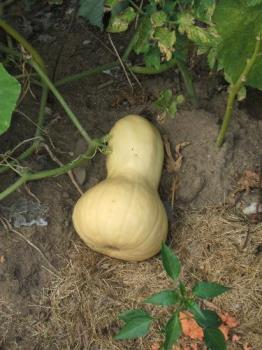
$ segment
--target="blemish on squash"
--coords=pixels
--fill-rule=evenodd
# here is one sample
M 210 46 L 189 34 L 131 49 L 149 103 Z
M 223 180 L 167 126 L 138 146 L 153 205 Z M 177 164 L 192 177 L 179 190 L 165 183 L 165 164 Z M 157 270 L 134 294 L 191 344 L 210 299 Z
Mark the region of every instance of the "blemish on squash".
M 104 246 L 103 249 L 105 249 L 110 250 L 108 249 L 118 251 L 121 249 L 119 248 L 114 246 L 108 245 Z

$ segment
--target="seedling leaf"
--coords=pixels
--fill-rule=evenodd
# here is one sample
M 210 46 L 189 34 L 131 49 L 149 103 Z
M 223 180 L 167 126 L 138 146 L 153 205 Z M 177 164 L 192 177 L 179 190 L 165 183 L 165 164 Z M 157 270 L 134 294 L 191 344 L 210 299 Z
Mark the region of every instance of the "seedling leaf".
M 119 333 L 115 335 L 114 339 L 121 340 L 128 339 L 132 339 L 144 336 L 149 332 L 151 323 L 152 323 L 153 319 L 146 311 L 142 310 L 129 310 L 119 315 L 119 318 L 125 322 L 127 322 L 126 323 L 119 332 Z
M 173 252 L 168 246 L 163 243 L 162 246 L 161 250 L 162 260 L 163 265 L 166 272 L 173 280 L 176 280 L 180 274 L 181 266 L 180 262 L 176 256 Z
M 225 339 L 222 333 L 219 329 L 213 328 L 207 328 L 205 329 L 204 330 L 204 337 L 206 345 L 209 350 L 226 350 L 226 344 Z
M 177 341 L 181 335 L 182 333 L 181 325 L 178 312 L 175 312 L 172 316 L 167 323 L 165 331 L 166 334 L 165 339 L 164 346 L 164 350 L 171 350 L 173 346 Z
M 145 310 L 141 309 L 134 309 L 132 310 L 128 310 L 121 313 L 118 317 L 121 320 L 127 322 L 132 321 L 130 320 L 138 318 L 143 317 L 151 317 Z
M 204 282 L 199 282 L 193 287 L 193 291 L 192 289 L 194 295 L 200 298 L 206 299 L 215 297 L 222 294 L 227 291 L 231 289 L 230 288 L 219 284 L 218 283 Z
M 179 295 L 176 291 L 172 290 L 165 290 L 163 291 L 155 294 L 151 296 L 145 300 L 145 303 L 148 303 L 156 305 L 173 305 L 177 304 L 180 300 L 180 296 Z
M 210 310 L 201 310 L 203 315 L 204 315 L 204 318 L 202 318 L 199 314 L 195 315 L 195 319 L 199 325 L 203 328 L 216 328 L 220 326 L 222 322 L 218 315 L 214 311 Z

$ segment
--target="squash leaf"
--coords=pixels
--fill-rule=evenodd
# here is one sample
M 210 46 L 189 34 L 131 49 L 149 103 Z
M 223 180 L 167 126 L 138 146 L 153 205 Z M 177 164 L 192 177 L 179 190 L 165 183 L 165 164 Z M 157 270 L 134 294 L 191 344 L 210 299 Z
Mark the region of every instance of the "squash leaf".
M 230 77 L 234 84 L 243 71 L 246 64 L 247 59 L 251 57 L 254 51 L 257 36 L 262 34 L 262 2 L 257 0 L 257 6 L 250 6 L 251 1 L 231 0 L 222 0 L 218 2 L 213 18 L 216 28 L 222 39 L 219 45 L 217 54 L 219 66 L 223 68 L 225 73 Z M 248 76 L 245 84 L 255 88 L 262 89 L 262 59 L 257 59 Z M 262 53 L 262 46 L 261 48 L 261 55 Z
M 103 29 L 103 21 L 102 23 L 104 12 L 104 0 L 95 0 L 97 1 L 91 0 L 80 0 L 80 4 L 78 14 L 83 17 L 87 20 L 92 24 L 99 27 L 101 29 Z
M 0 63 L 0 135 L 4 133 L 10 126 L 12 114 L 16 106 L 17 101 L 21 91 L 21 87 L 18 81 L 7 72 L 4 67 L 2 63 Z

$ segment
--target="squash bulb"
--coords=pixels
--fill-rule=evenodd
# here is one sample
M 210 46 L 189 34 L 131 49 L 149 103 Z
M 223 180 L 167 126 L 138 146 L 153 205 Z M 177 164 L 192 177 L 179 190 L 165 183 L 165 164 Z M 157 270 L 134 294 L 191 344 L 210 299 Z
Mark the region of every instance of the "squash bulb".
M 75 229 L 84 242 L 92 249 L 103 254 L 116 258 L 129 261 L 140 261 L 148 259 L 158 253 L 167 234 L 167 218 L 165 210 L 157 191 L 163 164 L 163 145 L 160 135 L 155 127 L 142 117 L 132 115 L 120 119 L 111 130 L 109 145 L 111 152 L 107 157 L 107 178 L 83 194 L 75 205 L 73 213 L 73 222 Z

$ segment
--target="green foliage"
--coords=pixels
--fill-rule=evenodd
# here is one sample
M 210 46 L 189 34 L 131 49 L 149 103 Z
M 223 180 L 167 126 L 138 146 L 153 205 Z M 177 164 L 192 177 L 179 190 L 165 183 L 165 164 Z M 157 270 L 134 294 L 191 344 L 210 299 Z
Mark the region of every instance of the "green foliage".
M 219 66 L 223 69 L 225 73 L 231 80 L 234 84 L 236 82 L 246 66 L 247 59 L 250 59 L 253 54 L 256 43 L 256 38 L 262 35 L 262 2 L 257 2 L 256 7 L 254 0 L 252 8 L 250 5 L 252 1 L 247 1 L 249 6 L 244 4 L 242 0 L 223 0 L 219 1 L 215 11 L 213 19 L 216 25 L 217 30 L 221 37 L 221 41 L 218 47 L 217 56 L 219 62 Z M 257 59 L 248 75 L 246 78 L 245 84 L 262 90 L 262 59 Z M 260 49 L 260 55 L 262 55 L 262 46 Z
M 119 319 L 120 319 L 125 322 L 124 326 L 121 330 L 114 338 L 120 340 L 137 338 L 138 337 L 144 336 L 148 333 L 153 319 L 146 311 L 137 309 L 139 310 L 131 310 L 123 313 L 119 315 Z
M 173 290 L 166 290 L 161 292 L 160 292 L 153 295 L 148 298 L 143 302 L 156 305 L 173 305 L 177 304 L 180 300 L 180 294 Z
M 182 333 L 180 320 L 179 317 L 179 313 L 177 310 L 171 317 L 166 324 L 165 333 L 164 350 L 172 350 L 173 346 L 178 340 Z
M 204 282 L 198 282 L 193 288 L 193 294 L 198 297 L 204 299 L 213 298 L 222 294 L 230 289 L 231 288 L 226 287 L 216 283 Z
M 10 125 L 12 114 L 14 110 L 21 91 L 21 87 L 18 81 L 7 72 L 2 64 L 0 62 L 0 135 L 4 133 L 8 129 Z
M 177 257 L 173 252 L 166 244 L 162 244 L 161 253 L 162 259 L 162 263 L 165 270 L 168 276 L 175 280 L 178 278 L 181 270 L 181 265 L 178 258 Z
M 99 27 L 101 30 L 103 27 L 103 23 L 102 23 L 104 11 L 104 0 L 80 0 L 79 3 L 80 3 L 79 10 L 78 14 L 86 19 L 92 24 Z
M 218 295 L 228 290 L 228 288 L 214 283 L 198 282 L 192 292 L 187 291 L 183 283 L 179 279 L 181 269 L 181 265 L 178 258 L 168 246 L 163 243 L 161 251 L 163 266 L 167 274 L 175 282 L 175 288 L 171 290 L 164 290 L 149 297 L 143 302 L 155 305 L 168 306 L 173 306 L 173 312 L 163 328 L 165 337 L 163 345 L 163 350 L 171 350 L 174 344 L 176 344 L 182 333 L 181 323 L 179 316 L 180 312 L 186 310 L 190 311 L 198 324 L 203 328 L 205 337 L 205 342 L 209 350 L 222 350 L 226 349 L 226 345 L 224 337 L 218 328 L 221 324 L 221 320 L 215 312 L 211 310 L 201 309 L 196 300 L 197 295 Z M 151 325 L 154 320 L 147 312 L 141 309 L 129 310 L 119 315 L 119 319 L 126 323 L 115 337 L 115 339 L 134 339 L 148 334 Z
M 159 97 L 154 103 L 154 105 L 158 110 L 163 117 L 167 116 L 173 118 L 175 117 L 177 112 L 178 106 L 182 104 L 185 100 L 183 95 L 180 95 L 174 96 L 171 90 L 170 89 L 166 89 L 161 92 Z
M 219 329 L 215 328 L 205 328 L 204 331 L 204 336 L 205 342 L 209 350 L 226 350 L 226 345 L 224 337 L 222 333 Z

